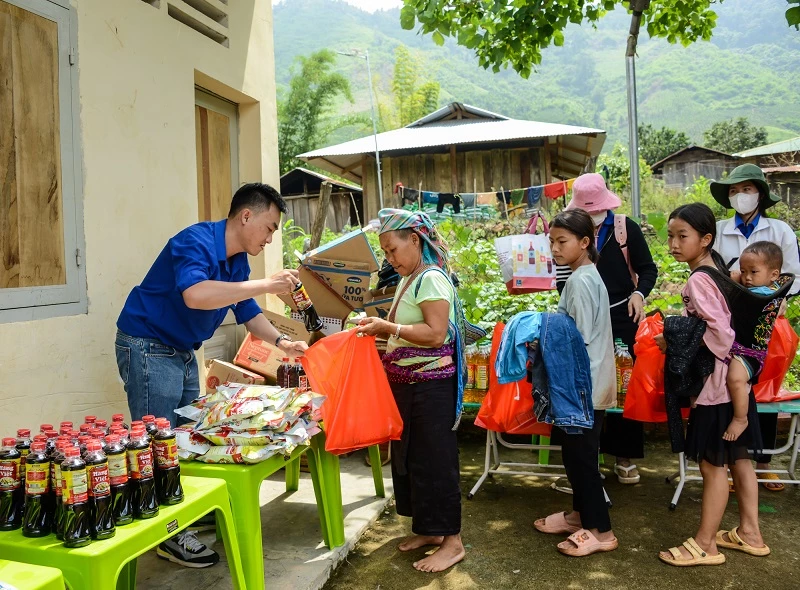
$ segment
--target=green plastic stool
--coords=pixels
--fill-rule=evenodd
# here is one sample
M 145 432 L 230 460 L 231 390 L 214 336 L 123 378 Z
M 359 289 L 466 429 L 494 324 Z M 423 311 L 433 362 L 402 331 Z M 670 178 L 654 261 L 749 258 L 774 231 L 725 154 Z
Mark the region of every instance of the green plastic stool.
M 134 590 L 136 577 L 136 558 L 170 538 L 178 531 L 214 509 L 222 530 L 228 564 L 235 589 L 246 589 L 239 546 L 225 482 L 218 479 L 189 477 L 182 475 L 185 500 L 179 505 L 162 507 L 155 518 L 135 521 L 128 525 L 117 528 L 116 535 L 111 539 L 93 542 L 85 547 L 68 549 L 53 535 L 40 538 L 25 538 L 20 531 L 0 532 L 0 553 L 5 558 L 25 563 L 55 567 L 61 571 L 69 587 L 75 590 Z
M 63 576 L 60 570 L 54 568 L 9 561 L 0 559 L 0 588 L 10 586 L 20 590 L 64 590 L 65 584 Z
M 325 438 L 323 432 L 311 438 L 311 447 L 298 447 L 287 460 L 280 456 L 275 456 L 263 462 L 251 465 L 231 464 L 206 464 L 194 461 L 181 462 L 182 473 L 199 477 L 221 478 L 227 482 L 230 501 L 237 532 L 246 582 L 249 589 L 260 589 L 264 587 L 264 564 L 259 495 L 261 484 L 264 479 L 285 467 L 286 492 L 296 491 L 299 487 L 299 458 L 306 452 L 315 495 L 322 534 L 325 545 L 331 548 L 344 544 L 344 525 L 341 490 L 339 458 L 325 451 Z M 373 465 L 373 476 L 377 495 L 383 497 L 384 493 L 382 474 L 379 461 L 377 468 Z M 379 452 L 376 445 L 373 452 Z M 372 447 L 368 450 L 372 456 Z

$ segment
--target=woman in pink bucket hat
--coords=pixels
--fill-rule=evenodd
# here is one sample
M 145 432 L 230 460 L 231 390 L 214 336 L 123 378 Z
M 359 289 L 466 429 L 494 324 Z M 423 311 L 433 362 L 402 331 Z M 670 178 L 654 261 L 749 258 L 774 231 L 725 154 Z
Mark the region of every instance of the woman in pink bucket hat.
M 638 323 L 645 317 L 643 306 L 645 299 L 655 285 L 657 277 L 657 269 L 639 225 L 624 215 L 615 215 L 613 211 L 621 205 L 621 199 L 606 187 L 605 180 L 601 174 L 589 173 L 576 178 L 572 188 L 572 198 L 566 209 L 580 208 L 588 212 L 596 225 L 597 247 L 601 255 L 596 267 L 608 291 L 610 303 L 613 336 L 627 346 L 632 357 Z M 636 484 L 641 480 L 637 467 L 630 459 L 644 457 L 644 432 L 642 423 L 626 419 L 620 414 L 607 414 L 600 442 L 600 453 L 616 456 L 615 472 L 622 484 Z M 557 286 L 560 292 L 570 273 L 569 268 L 557 267 Z

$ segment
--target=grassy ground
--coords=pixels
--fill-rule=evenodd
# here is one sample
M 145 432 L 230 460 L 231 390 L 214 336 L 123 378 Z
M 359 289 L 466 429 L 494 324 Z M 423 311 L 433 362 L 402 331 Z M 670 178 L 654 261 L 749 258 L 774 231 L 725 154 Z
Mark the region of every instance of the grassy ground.
M 793 485 L 780 494 L 760 489 L 760 511 L 762 531 L 773 552 L 766 558 L 752 557 L 739 552 L 727 551 L 728 562 L 720 567 L 676 568 L 662 564 L 656 557 L 659 550 L 678 544 L 695 533 L 699 521 L 701 484 L 688 482 L 675 512 L 667 510 L 674 488 L 663 481 L 677 466 L 662 429 L 648 433 L 647 458 L 638 462 L 643 479 L 637 486 L 622 486 L 605 467 L 606 489 L 614 504 L 610 517 L 621 547 L 614 552 L 573 559 L 557 553 L 559 537 L 541 534 L 531 526 L 534 519 L 571 506 L 571 497 L 549 489 L 549 481 L 523 476 L 498 476 L 486 482 L 472 501 L 465 497 L 483 469 L 485 432 L 467 423 L 460 430 L 463 503 L 463 540 L 468 551 L 464 561 L 443 574 L 422 574 L 410 565 L 424 554 L 424 549 L 404 555 L 395 550 L 399 540 L 410 533 L 410 522 L 389 510 L 363 538 L 324 589 L 329 590 L 404 590 L 422 588 L 440 590 L 484 588 L 501 589 L 562 589 L 603 590 L 652 588 L 656 590 L 695 588 L 721 589 L 736 588 L 786 590 L 800 588 L 800 550 L 796 541 L 800 528 L 800 489 Z M 533 461 L 536 455 L 528 451 L 503 451 L 500 459 L 524 462 Z M 737 524 L 735 499 L 732 495 L 722 526 L 728 528 Z M 786 459 L 776 459 L 776 465 L 786 465 Z M 554 454 L 552 462 L 560 462 L 559 454 Z

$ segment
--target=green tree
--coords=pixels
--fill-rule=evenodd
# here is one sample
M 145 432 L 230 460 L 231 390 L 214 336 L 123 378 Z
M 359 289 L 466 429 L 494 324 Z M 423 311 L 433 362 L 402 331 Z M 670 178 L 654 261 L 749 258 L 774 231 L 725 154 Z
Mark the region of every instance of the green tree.
M 393 113 L 384 105 L 381 115 L 382 122 L 385 129 L 395 128 L 404 126 L 436 110 L 438 104 L 440 89 L 439 83 L 434 81 L 420 81 L 419 72 L 424 70 L 418 58 L 411 54 L 407 47 L 400 45 L 395 49 L 395 63 L 391 87 L 395 109 Z
M 611 154 L 600 154 L 597 161 L 596 171 L 602 174 L 606 177 L 607 183 L 610 189 L 621 197 L 630 189 L 630 163 L 627 146 L 618 142 L 612 148 Z M 640 176 L 643 181 L 652 176 L 651 170 L 640 153 L 639 161 L 640 167 Z
M 617 6 L 630 7 L 630 0 L 574 0 L 554 2 L 527 0 L 515 0 L 488 2 L 477 2 L 473 0 L 405 0 L 400 16 L 403 29 L 413 29 L 418 22 L 423 34 L 431 34 L 434 42 L 442 46 L 446 37 L 455 37 L 458 43 L 474 51 L 482 67 L 499 71 L 501 67 L 510 66 L 526 79 L 542 59 L 542 50 L 551 45 L 564 45 L 564 30 L 569 23 L 580 24 L 586 22 L 594 26 L 606 14 Z M 724 0 L 652 0 L 642 16 L 648 35 L 688 45 L 699 39 L 710 40 L 717 16 L 712 7 Z
M 336 129 L 348 125 L 365 122 L 366 118 L 362 115 L 339 117 L 332 116 L 333 108 L 340 96 L 352 103 L 353 99 L 349 82 L 343 75 L 332 71 L 336 56 L 331 50 L 321 50 L 307 57 L 301 56 L 297 58 L 300 68 L 291 78 L 288 92 L 278 102 L 278 140 L 280 173 L 285 173 L 301 163 L 295 156 L 321 146 L 330 133 Z
M 650 124 L 640 125 L 638 129 L 639 145 L 639 154 L 646 161 L 648 165 L 652 165 L 669 155 L 690 145 L 690 139 L 687 134 L 665 127 L 657 130 Z
M 731 154 L 763 145 L 767 143 L 768 134 L 764 127 L 758 127 L 750 123 L 748 119 L 744 117 L 717 122 L 704 132 L 704 146 Z

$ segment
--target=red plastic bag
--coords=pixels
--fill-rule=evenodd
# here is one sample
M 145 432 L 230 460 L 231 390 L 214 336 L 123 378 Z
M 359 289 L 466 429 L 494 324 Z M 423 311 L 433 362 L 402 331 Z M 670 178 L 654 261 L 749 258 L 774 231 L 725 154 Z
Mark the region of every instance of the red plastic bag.
M 375 336 L 359 336 L 354 329 L 331 335 L 319 341 L 307 350 L 301 361 L 313 390 L 326 396 L 321 410 L 326 438 L 325 450 L 333 454 L 340 454 L 401 438 L 403 424 L 375 345 Z
M 512 434 L 533 434 L 550 436 L 551 430 L 551 425 L 538 422 L 533 412 L 533 398 L 531 392 L 531 384 L 525 379 L 512 383 L 502 385 L 498 383 L 494 367 L 505 324 L 497 323 L 493 333 L 489 369 L 489 388 L 475 421 L 475 425 L 496 432 Z
M 647 317 L 641 322 L 637 331 L 634 351 L 636 358 L 627 391 L 623 416 L 630 419 L 645 422 L 666 422 L 667 418 L 664 400 L 664 374 L 665 354 L 661 352 L 654 339 L 658 334 L 663 334 L 664 326 L 663 318 L 660 314 Z
M 792 328 L 788 320 L 782 316 L 776 320 L 768 347 L 766 360 L 762 371 L 753 389 L 757 402 L 768 402 L 785 401 L 800 398 L 800 392 L 790 392 L 780 387 L 795 357 L 798 347 L 798 337 Z

